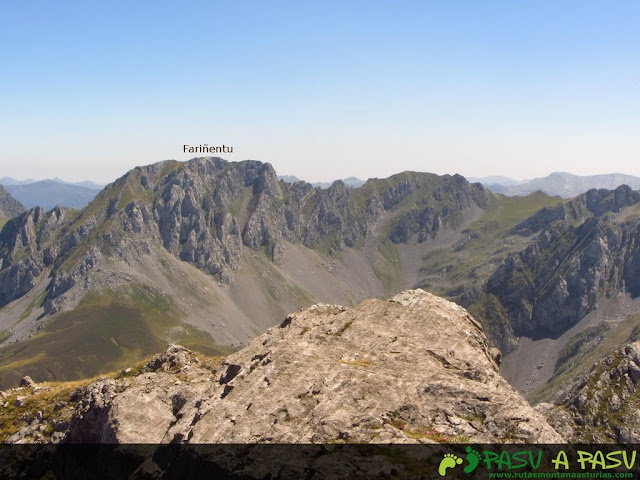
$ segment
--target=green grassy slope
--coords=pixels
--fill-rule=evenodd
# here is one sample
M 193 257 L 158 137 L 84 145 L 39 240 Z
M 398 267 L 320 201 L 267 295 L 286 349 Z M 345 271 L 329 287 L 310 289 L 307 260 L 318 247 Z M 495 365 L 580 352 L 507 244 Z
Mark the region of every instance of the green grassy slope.
M 600 324 L 585 330 L 573 338 L 563 349 L 560 353 L 554 376 L 549 381 L 526 397 L 532 404 L 553 400 L 561 400 L 555 397 L 557 392 L 566 389 L 568 381 L 574 382 L 580 379 L 590 371 L 596 363 L 611 354 L 622 346 L 640 340 L 640 314 L 629 315 L 625 320 L 618 323 Z
M 541 192 L 537 192 L 521 197 L 508 197 L 501 195 L 494 195 L 490 198 L 487 210 L 480 218 L 463 231 L 464 238 L 452 246 L 430 250 L 424 257 L 421 270 L 424 274 L 424 278 L 417 286 L 463 305 L 482 323 L 489 338 L 504 351 L 508 351 L 515 346 L 515 340 L 506 311 L 495 296 L 484 293 L 484 288 L 488 279 L 498 266 L 509 255 L 525 248 L 529 241 L 527 237 L 510 234 L 510 230 L 520 222 L 542 208 L 556 205 L 562 201 L 560 197 L 551 197 Z
M 467 237 L 451 247 L 434 249 L 424 256 L 422 270 L 426 278 L 418 285 L 436 294 L 452 296 L 456 290 L 479 285 L 485 281 L 495 268 L 507 255 L 523 248 L 527 242 L 526 238 L 508 233 L 515 225 L 541 208 L 555 205 L 561 202 L 560 197 L 551 197 L 541 192 L 537 192 L 523 197 L 506 197 L 502 195 L 495 195 L 490 198 L 488 209 L 484 215 L 461 233 Z
M 188 325 L 180 324 L 180 313 L 168 298 L 144 285 L 131 284 L 116 290 L 87 295 L 74 310 L 63 313 L 34 336 L 20 343 L 3 348 L 0 352 L 0 389 L 17 384 L 22 376 L 29 375 L 36 381 L 63 381 L 89 377 L 129 365 L 148 355 L 162 351 L 166 346 L 168 340 L 185 345 L 189 348 L 211 355 L 229 353 L 226 349 L 218 348 L 210 336 Z

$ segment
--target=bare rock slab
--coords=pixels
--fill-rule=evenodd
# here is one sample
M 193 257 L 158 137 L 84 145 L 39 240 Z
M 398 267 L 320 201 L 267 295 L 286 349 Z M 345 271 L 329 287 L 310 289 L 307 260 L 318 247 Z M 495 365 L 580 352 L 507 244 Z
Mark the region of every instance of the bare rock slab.
M 480 324 L 459 306 L 421 290 L 409 290 L 388 300 L 370 299 L 350 309 L 333 305 L 316 305 L 287 317 L 279 327 L 274 327 L 229 358 L 213 373 L 200 367 L 184 347 L 175 346 L 149 363 L 149 370 L 136 376 L 87 388 L 65 441 L 136 443 L 307 443 L 354 442 L 358 443 L 507 442 L 552 443 L 564 440 L 498 372 L 496 352 L 491 349 Z

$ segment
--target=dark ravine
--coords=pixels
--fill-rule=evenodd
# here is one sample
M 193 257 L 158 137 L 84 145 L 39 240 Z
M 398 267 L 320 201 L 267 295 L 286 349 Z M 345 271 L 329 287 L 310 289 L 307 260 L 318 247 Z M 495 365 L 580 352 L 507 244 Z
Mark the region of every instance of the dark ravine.
M 563 346 L 567 340 L 564 334 L 589 316 L 589 329 L 611 329 L 606 326 L 634 312 L 626 304 L 634 305 L 640 293 L 639 277 L 640 267 L 640 193 L 622 185 L 613 191 L 593 190 L 555 207 L 543 209 L 514 228 L 514 232 L 533 236 L 532 242 L 523 250 L 508 257 L 490 277 L 485 288 L 486 296 L 492 299 L 491 308 L 508 327 L 507 339 L 513 339 L 509 345 L 501 345 L 504 353 L 514 352 L 508 359 L 510 380 L 529 378 L 534 389 L 543 386 L 534 379 L 539 376 L 535 369 L 543 368 L 543 383 L 562 373 L 558 364 L 554 370 L 548 371 L 558 359 L 554 341 L 561 338 Z M 524 370 L 518 366 L 518 355 L 539 357 L 535 364 L 523 362 Z M 532 339 L 522 343 L 526 349 L 539 348 L 528 353 L 518 349 L 514 340 L 522 336 Z M 599 336 L 592 347 L 606 340 L 606 336 Z M 537 400 L 546 397 L 534 391 Z M 556 352 L 548 358 L 542 352 Z M 567 350 L 563 355 L 579 355 Z M 565 382 L 574 382 L 565 375 Z

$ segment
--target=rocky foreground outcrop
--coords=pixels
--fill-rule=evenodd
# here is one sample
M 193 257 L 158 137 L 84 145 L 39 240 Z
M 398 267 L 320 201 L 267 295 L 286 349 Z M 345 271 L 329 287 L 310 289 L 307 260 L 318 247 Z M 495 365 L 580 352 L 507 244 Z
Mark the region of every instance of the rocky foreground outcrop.
M 634 342 L 618 350 L 595 364 L 591 370 L 574 390 L 562 401 L 562 405 L 541 404 L 536 408 L 548 418 L 549 422 L 571 442 L 592 443 L 640 443 L 640 342 Z
M 389 300 L 368 300 L 351 309 L 330 305 L 316 305 L 287 317 L 279 327 L 274 327 L 214 369 L 206 368 L 191 352 L 175 344 L 139 371 L 119 379 L 101 379 L 75 394 L 76 410 L 63 442 L 160 443 L 310 443 L 356 442 L 390 443 L 471 441 L 476 442 L 560 442 L 563 438 L 498 374 L 498 352 L 490 348 L 481 326 L 462 307 L 420 290 L 405 291 Z

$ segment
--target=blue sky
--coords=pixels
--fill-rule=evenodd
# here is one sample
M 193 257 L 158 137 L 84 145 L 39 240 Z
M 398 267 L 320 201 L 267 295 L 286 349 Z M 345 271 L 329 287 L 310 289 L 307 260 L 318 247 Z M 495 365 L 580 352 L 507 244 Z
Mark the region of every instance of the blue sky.
M 563 171 L 581 174 L 619 172 L 640 175 L 640 2 L 585 1 L 398 1 L 304 2 L 4 2 L 0 7 L 0 176 L 111 181 L 133 167 L 169 158 L 184 160 L 194 156 L 182 153 L 182 144 L 232 145 L 235 151 L 228 160 L 256 159 L 271 162 L 278 172 L 314 181 L 350 176 L 383 177 L 406 169 L 477 176 L 500 174 L 522 179 Z

